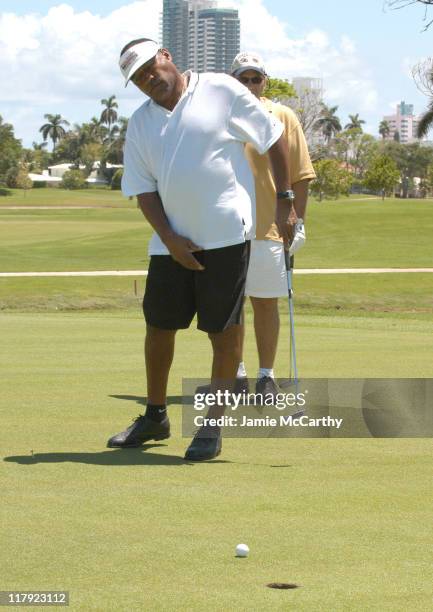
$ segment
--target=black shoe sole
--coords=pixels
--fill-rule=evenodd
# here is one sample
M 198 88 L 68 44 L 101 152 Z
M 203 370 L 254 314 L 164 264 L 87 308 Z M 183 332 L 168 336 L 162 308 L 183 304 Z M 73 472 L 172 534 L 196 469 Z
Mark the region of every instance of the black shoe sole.
M 144 444 L 148 442 L 153 440 L 158 441 L 170 438 L 170 434 L 162 434 L 148 437 L 139 442 L 131 443 L 117 444 L 113 444 L 107 443 L 107 448 L 139 448 Z

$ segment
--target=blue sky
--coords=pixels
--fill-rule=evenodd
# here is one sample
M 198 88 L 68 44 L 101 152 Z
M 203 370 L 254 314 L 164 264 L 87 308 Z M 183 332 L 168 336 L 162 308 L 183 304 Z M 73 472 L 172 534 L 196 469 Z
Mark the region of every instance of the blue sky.
M 324 79 L 325 101 L 338 106 L 343 124 L 347 122 L 347 113 L 359 113 L 367 122 L 366 130 L 377 135 L 377 126 L 383 115 L 391 113 L 395 104 L 401 100 L 415 104 L 415 113 L 420 114 L 426 105 L 426 99 L 416 88 L 410 75 L 411 66 L 431 53 L 432 29 L 422 33 L 424 9 L 416 4 L 397 11 L 383 11 L 383 0 L 302 0 L 234 0 L 223 4 L 240 6 L 242 49 L 255 50 L 263 55 L 270 73 L 278 77 L 319 76 Z M 43 114 L 59 112 L 72 123 L 85 121 L 101 112 L 100 99 L 114 94 L 118 97 L 121 114 L 128 116 L 140 104 L 140 94 L 132 88 L 123 90 L 116 64 L 117 52 L 124 42 L 137 35 L 156 35 L 158 13 L 163 0 L 144 0 L 133 2 L 122 0 L 66 0 L 62 1 L 42 0 L 0 0 L 0 74 L 9 76 L 0 86 L 0 114 L 14 125 L 17 136 L 27 145 L 40 140 L 38 129 L 43 121 Z M 50 11 L 61 4 L 70 6 Z

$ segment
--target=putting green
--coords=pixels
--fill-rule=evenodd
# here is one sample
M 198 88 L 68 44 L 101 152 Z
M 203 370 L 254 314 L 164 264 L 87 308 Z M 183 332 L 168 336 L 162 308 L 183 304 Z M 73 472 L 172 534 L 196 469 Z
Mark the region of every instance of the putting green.
M 431 558 L 433 506 L 430 488 L 432 440 L 268 440 L 225 440 L 220 460 L 204 464 L 186 465 L 181 458 L 189 440 L 181 438 L 179 398 L 182 376 L 207 376 L 210 363 L 207 337 L 193 330 L 179 334 L 169 391 L 173 436 L 168 442 L 130 451 L 106 450 L 105 441 L 141 411 L 145 384 L 142 357 L 143 322 L 139 315 L 108 313 L 1 314 L 1 414 L 2 548 L 2 590 L 69 589 L 72 610 L 387 610 L 431 610 L 433 572 Z M 298 316 L 299 365 L 303 376 L 432 376 L 433 323 L 427 321 Z M 288 360 L 287 325 L 283 325 L 277 371 L 282 376 Z M 251 334 L 247 336 L 247 365 L 252 376 L 257 365 Z M 300 589 L 278 592 L 265 587 L 268 582 L 294 582 Z M 248 559 L 234 559 L 234 545 L 245 541 L 252 551 Z

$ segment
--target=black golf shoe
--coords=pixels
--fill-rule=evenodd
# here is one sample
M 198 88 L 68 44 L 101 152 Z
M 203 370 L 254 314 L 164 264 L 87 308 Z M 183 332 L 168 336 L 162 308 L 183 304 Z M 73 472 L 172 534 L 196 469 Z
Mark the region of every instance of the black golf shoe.
M 237 377 L 234 384 L 233 393 L 240 394 L 244 392 L 248 394 L 249 392 L 249 383 L 247 377 Z M 205 394 L 210 393 L 210 384 L 199 386 L 195 389 L 195 394 L 203 393 Z
M 143 415 L 139 415 L 134 421 L 126 430 L 115 435 L 110 438 L 107 443 L 107 447 L 112 448 L 132 448 L 141 446 L 142 444 L 151 440 L 159 441 L 170 437 L 170 424 L 167 416 L 162 422 L 154 421 Z
M 185 454 L 185 460 L 192 461 L 204 461 L 213 459 L 221 453 L 222 442 L 221 435 L 221 431 L 219 427 L 207 426 L 203 426 L 198 430 L 193 439 Z
M 261 394 L 263 397 L 263 404 L 269 405 L 269 398 L 272 398 L 272 401 L 276 401 L 276 396 L 281 393 L 281 391 L 273 378 L 268 376 L 264 376 L 257 380 L 255 390 L 256 394 Z

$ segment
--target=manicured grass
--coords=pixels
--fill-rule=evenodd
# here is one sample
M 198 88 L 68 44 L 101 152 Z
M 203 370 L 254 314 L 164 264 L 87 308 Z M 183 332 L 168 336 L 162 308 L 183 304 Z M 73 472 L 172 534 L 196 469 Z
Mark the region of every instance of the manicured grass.
M 0 246 L 0 263 L 2 271 L 36 271 L 142 269 L 148 267 L 147 242 L 151 234 L 150 227 L 136 208 L 120 209 L 104 210 L 0 211 L 0 226 L 5 237 Z
M 11 189 L 12 195 L 5 197 L 0 197 L 0 208 L 14 206 L 84 206 L 107 207 L 130 207 L 135 206 L 135 202 L 130 201 L 122 195 L 120 191 L 107 188 L 93 187 L 86 189 L 73 191 L 55 187 L 51 188 L 37 188 L 26 191 L 15 189 Z
M 351 316 L 355 314 L 364 316 L 379 315 L 384 316 L 393 315 L 425 315 L 430 318 L 433 313 L 433 273 L 400 273 L 398 274 L 366 274 L 318 275 L 294 276 L 296 307 L 299 312 L 319 313 L 332 312 Z
M 11 310 L 25 312 L 71 310 L 120 310 L 130 309 L 137 310 L 144 291 L 145 277 L 136 275 L 138 277 L 120 277 L 116 276 L 104 277 L 70 277 L 0 278 L 0 310 Z
M 307 233 L 308 247 L 300 251 L 297 261 L 299 267 L 315 268 L 340 267 L 431 267 L 433 259 L 433 246 L 430 238 L 433 231 L 433 200 L 409 200 L 391 199 L 383 201 L 376 200 L 312 203 L 309 208 L 307 220 Z
M 145 383 L 142 356 L 143 323 L 140 315 L 68 313 L 46 314 L 1 314 L 1 461 L 2 590 L 69 589 L 72 610 L 265 610 L 400 611 L 431 609 L 433 501 L 430 493 L 432 440 L 408 439 L 387 440 L 225 439 L 221 459 L 202 465 L 184 464 L 182 457 L 189 440 L 180 438 L 181 377 L 206 376 L 211 362 L 207 337 L 193 330 L 179 334 L 169 390 L 173 437 L 165 443 L 151 444 L 139 450 L 121 451 L 105 449 L 106 439 L 141 412 Z M 414 321 L 402 328 L 397 321 L 298 316 L 299 365 L 303 376 L 432 376 L 433 323 Z M 284 376 L 288 361 L 287 327 L 284 323 L 276 372 Z M 251 332 L 247 333 L 247 368 L 252 375 L 257 365 Z M 264 586 L 270 582 L 294 582 L 301 588 L 291 591 L 273 591 Z M 234 546 L 243 541 L 252 549 L 248 559 L 234 559 Z
M 139 269 L 147 266 L 147 242 L 152 232 L 135 205 L 127 207 L 95 210 L 52 210 L 18 211 L 0 210 L 0 227 L 2 234 L 0 249 L 0 267 L 5 271 L 87 270 L 96 269 Z M 433 201 L 425 200 L 395 200 L 377 200 L 310 203 L 307 226 L 307 245 L 296 258 L 296 266 L 302 268 L 375 267 L 430 267 L 433 260 L 433 248 L 431 238 L 433 231 Z
M 0 247 L 0 271 L 131 270 L 144 270 L 148 267 L 147 244 L 151 234 L 151 229 L 135 206 L 125 208 L 82 210 L 26 210 L 16 211 L 0 210 L 0 228 L 2 232 Z M 338 202 L 311 203 L 309 208 L 307 245 L 296 258 L 296 267 L 430 267 L 433 261 L 431 238 L 433 227 L 433 203 L 429 201 L 373 200 L 358 201 L 345 200 Z M 296 276 L 297 308 L 311 312 L 337 310 L 341 313 L 432 313 L 432 278 L 429 274 L 412 275 L 346 276 Z M 136 304 L 131 294 L 134 279 L 113 277 L 108 279 L 69 278 L 53 279 L 32 278 L 0 279 L 0 308 L 5 309 L 59 309 L 124 308 Z M 408 224 L 408 206 L 416 222 Z M 77 201 L 81 201 L 79 194 L 72 192 Z M 103 190 L 88 190 L 97 193 Z
M 294 280 L 296 313 L 325 314 L 333 314 L 341 316 L 387 316 L 431 318 L 433 311 L 433 274 L 426 274 L 322 275 L 296 275 Z M 0 278 L 0 310 L 6 310 L 33 312 L 37 311 L 104 310 L 108 311 L 131 309 L 137 311 L 144 291 L 145 277 L 137 275 L 125 277 L 46 277 Z M 287 299 L 281 298 L 280 303 L 280 310 L 282 314 L 287 310 Z M 250 310 L 249 301 L 246 308 Z

